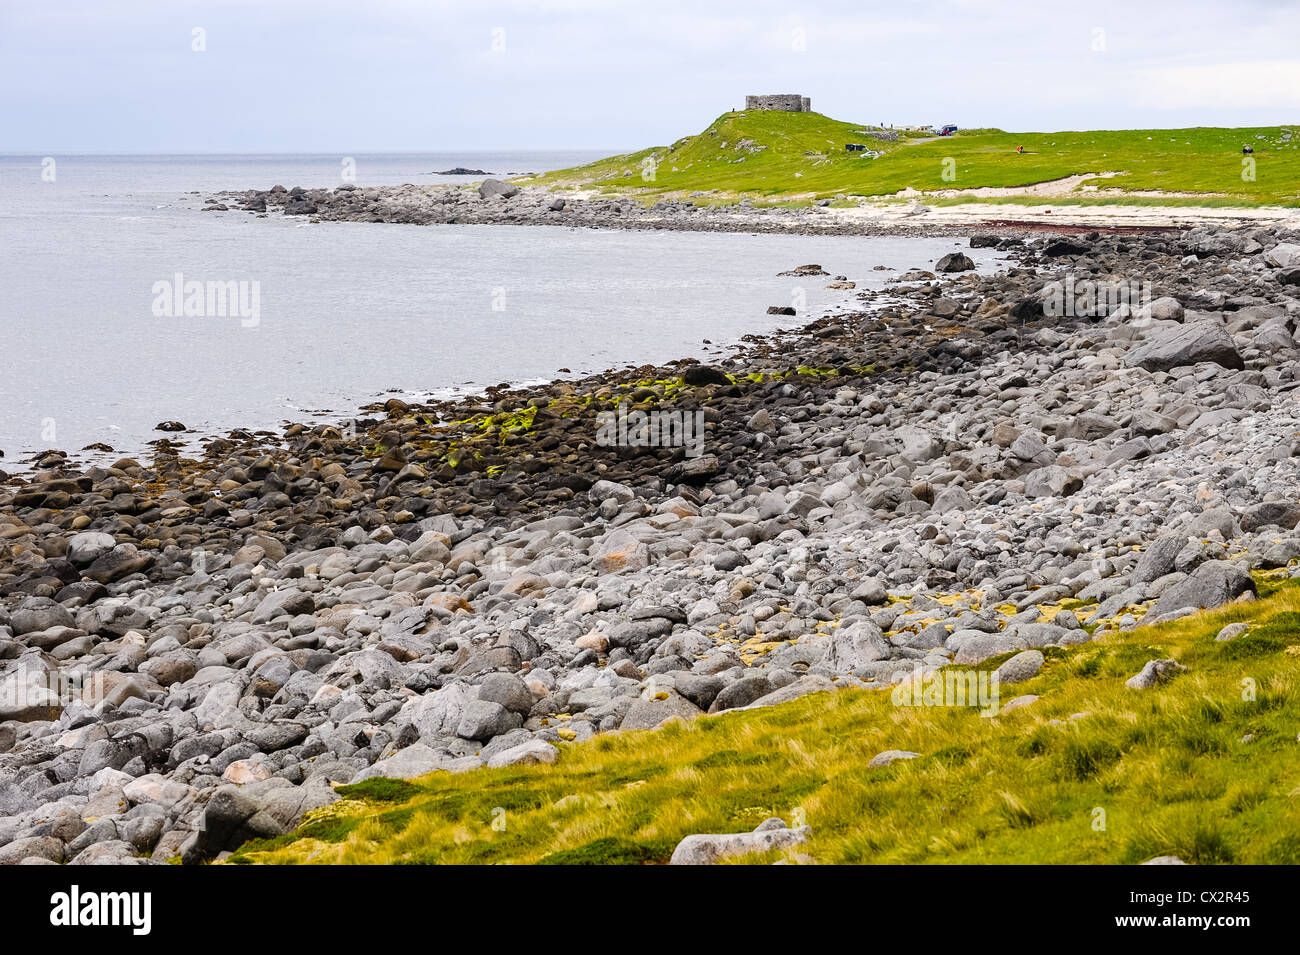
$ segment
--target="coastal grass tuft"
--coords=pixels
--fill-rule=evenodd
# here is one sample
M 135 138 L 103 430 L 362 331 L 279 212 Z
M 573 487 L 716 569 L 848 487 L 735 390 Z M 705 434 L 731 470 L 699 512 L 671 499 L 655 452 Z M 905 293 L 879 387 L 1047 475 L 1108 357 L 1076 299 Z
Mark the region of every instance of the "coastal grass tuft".
M 1126 633 L 1105 632 L 1092 643 L 1048 653 L 1041 673 L 1026 683 L 1001 688 L 1002 705 L 1018 694 L 1037 694 L 1035 702 L 987 718 L 966 707 L 895 706 L 888 691 L 857 689 L 815 694 L 772 708 L 708 716 L 650 731 L 605 734 L 583 743 L 563 744 L 556 764 L 429 776 L 397 785 L 378 780 L 344 788 L 347 798 L 310 816 L 295 833 L 242 847 L 230 861 L 241 863 L 378 863 L 659 864 L 682 837 L 696 832 L 746 832 L 771 815 L 811 826 L 810 841 L 786 853 L 768 853 L 738 861 L 813 860 L 824 863 L 1135 863 L 1160 855 L 1176 855 L 1191 863 L 1300 864 L 1300 584 L 1289 582 L 1272 587 L 1269 596 Z M 1124 684 L 1146 661 L 1171 656 L 1189 669 L 1150 691 L 1129 690 Z M 887 749 L 911 750 L 921 757 L 869 769 L 870 758 Z M 1241 620 L 1251 628 L 1233 641 L 1215 641 L 1222 626 Z
M 576 848 L 561 850 L 543 857 L 538 864 L 547 865 L 635 865 L 667 863 L 675 845 L 667 840 L 645 843 L 619 837 L 601 837 Z
M 360 799 L 375 803 L 404 802 L 423 792 L 420 787 L 404 780 L 376 777 L 354 784 L 337 787 L 337 791 L 342 798 Z

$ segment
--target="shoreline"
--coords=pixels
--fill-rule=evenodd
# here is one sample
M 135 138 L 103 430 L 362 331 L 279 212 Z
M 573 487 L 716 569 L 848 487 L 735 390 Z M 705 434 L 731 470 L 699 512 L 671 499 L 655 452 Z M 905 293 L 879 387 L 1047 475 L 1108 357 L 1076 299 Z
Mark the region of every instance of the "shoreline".
M 208 439 L 202 460 L 157 447 L 153 462 L 64 470 L 56 457 L 31 479 L 0 483 L 0 657 L 0 858 L 122 862 L 219 859 L 249 839 L 292 831 L 307 812 L 339 800 L 331 783 L 550 762 L 573 741 L 848 687 L 887 688 L 907 674 L 1054 653 L 1255 592 L 1246 566 L 1284 568 L 1297 556 L 1294 458 L 1276 453 L 1300 427 L 1295 297 L 1289 233 L 1204 231 L 1157 234 L 982 236 L 1017 258 L 1005 271 L 981 276 L 953 255 L 943 271 L 912 270 L 891 288 L 861 291 L 855 307 L 773 335 L 745 335 L 726 359 L 646 365 L 522 388 L 490 386 L 479 399 L 370 403 L 352 431 L 322 423 L 293 423 L 271 442 L 246 431 Z M 1041 294 L 1045 283 L 1073 273 L 1145 276 L 1154 299 L 1127 313 L 1047 315 Z M 599 416 L 619 409 L 704 415 L 703 454 L 670 442 L 602 445 Z M 42 820 L 65 810 L 83 821 L 49 835 Z
M 806 207 L 736 205 L 698 206 L 689 200 L 661 200 L 644 207 L 631 195 L 602 195 L 590 190 L 566 193 L 541 187 L 486 180 L 478 185 L 416 185 L 306 189 L 301 187 L 221 192 L 208 199 L 206 211 L 242 211 L 260 215 L 273 213 L 306 217 L 308 221 L 354 221 L 428 225 L 457 224 L 555 225 L 599 229 L 776 233 L 805 235 L 966 237 L 979 232 L 1167 231 L 1203 227 L 1300 229 L 1300 210 L 1277 207 L 1228 207 L 1108 205 L 977 203 L 925 207 L 923 198 L 910 202 L 864 201 L 856 207 L 834 207 L 828 201 Z
M 119 440 L 119 436 L 104 433 L 88 435 L 71 447 L 65 447 L 69 461 L 82 466 L 104 466 L 121 457 L 149 455 L 152 444 L 163 439 L 186 455 L 196 454 L 195 446 L 233 430 L 282 432 L 285 427 L 296 422 L 338 424 L 361 415 L 365 406 L 392 396 L 417 401 L 429 388 L 397 389 L 376 381 L 374 390 L 360 393 L 354 400 L 342 400 L 333 405 L 328 401 L 309 397 L 290 396 L 302 408 L 298 412 L 286 407 L 279 418 L 270 420 L 228 415 L 207 420 L 185 411 L 163 406 L 156 407 L 148 421 L 182 421 L 188 426 L 177 434 L 158 429 L 142 430 L 134 443 Z M 51 449 L 47 444 L 19 445 L 7 441 L 0 449 L 8 454 L 0 457 L 0 482 L 4 475 L 21 476 L 36 471 L 34 462 Z M 702 361 L 731 345 L 738 344 L 738 336 L 731 339 L 716 338 L 693 349 L 683 346 L 683 352 L 692 353 Z M 452 392 L 470 397 L 490 386 L 501 386 L 501 380 L 481 379 L 474 383 L 433 388 L 433 392 Z M 546 383 L 580 377 L 568 372 L 568 378 L 558 373 L 549 377 L 534 375 L 507 382 L 514 388 L 527 382 Z M 843 301 L 816 304 L 822 310 L 840 305 L 853 307 L 852 292 L 835 292 Z M 601 231 L 599 227 L 543 222 L 537 224 L 553 228 Z M 489 229 L 503 225 L 498 221 L 464 224 Z M 720 234 L 762 234 L 738 230 L 725 230 Z M 589 366 L 578 370 L 589 374 L 600 374 L 599 370 Z M 921 230 L 917 238 L 937 238 Z M 805 321 L 810 313 L 805 310 L 796 321 Z M 82 442 L 91 440 L 97 442 L 81 448 Z M 732 330 L 736 336 L 750 333 Z

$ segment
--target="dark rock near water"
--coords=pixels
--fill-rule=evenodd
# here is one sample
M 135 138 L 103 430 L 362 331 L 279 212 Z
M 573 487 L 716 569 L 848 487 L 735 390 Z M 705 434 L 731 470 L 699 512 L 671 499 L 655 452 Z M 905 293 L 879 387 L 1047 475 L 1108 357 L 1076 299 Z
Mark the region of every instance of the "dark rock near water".
M 520 190 L 517 186 L 494 179 L 485 179 L 478 188 L 479 197 L 485 199 L 499 196 L 506 199 L 511 198 L 519 194 Z
M 948 273 L 973 270 L 976 266 L 971 258 L 960 251 L 944 255 L 935 265 L 935 271 L 941 273 Z

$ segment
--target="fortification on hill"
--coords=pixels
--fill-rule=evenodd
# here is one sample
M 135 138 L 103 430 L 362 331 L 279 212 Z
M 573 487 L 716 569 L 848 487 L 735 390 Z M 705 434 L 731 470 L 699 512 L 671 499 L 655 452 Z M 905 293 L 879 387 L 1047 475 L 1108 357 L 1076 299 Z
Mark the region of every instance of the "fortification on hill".
M 746 95 L 745 110 L 771 110 L 795 112 L 811 112 L 810 98 L 799 94 L 773 94 L 769 95 Z

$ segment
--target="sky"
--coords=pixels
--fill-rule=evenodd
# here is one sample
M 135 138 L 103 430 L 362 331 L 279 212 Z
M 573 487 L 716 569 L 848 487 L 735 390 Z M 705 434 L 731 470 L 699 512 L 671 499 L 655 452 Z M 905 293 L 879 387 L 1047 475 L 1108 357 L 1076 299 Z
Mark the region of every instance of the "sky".
M 699 131 L 750 93 L 796 92 L 811 97 L 814 111 L 857 123 L 929 123 L 1025 130 L 1274 125 L 1300 122 L 1300 4 L 1294 0 L 1026 2 L 828 0 L 802 3 L 719 0 L 560 0 L 455 2 L 387 0 L 0 0 L 0 152 L 365 152 L 530 149 L 628 149 L 660 145 Z

